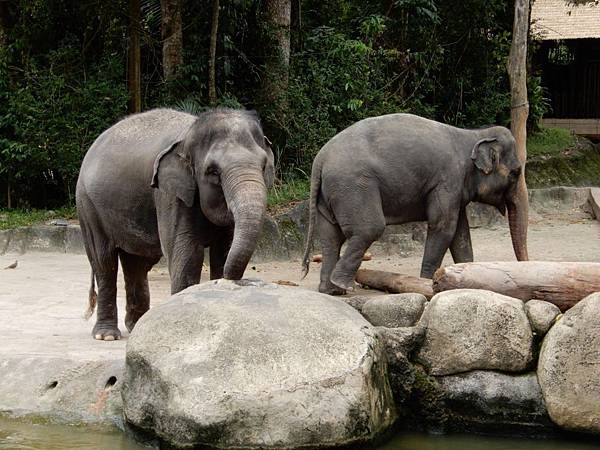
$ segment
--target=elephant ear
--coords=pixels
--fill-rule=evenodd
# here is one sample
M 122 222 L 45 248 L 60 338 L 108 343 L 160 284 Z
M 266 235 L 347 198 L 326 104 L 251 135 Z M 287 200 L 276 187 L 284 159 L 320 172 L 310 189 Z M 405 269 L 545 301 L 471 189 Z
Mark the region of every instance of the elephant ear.
M 181 141 L 177 141 L 159 153 L 154 162 L 154 168 L 151 186 L 158 189 L 163 192 L 177 197 L 188 207 L 192 207 L 194 202 L 196 191 L 196 185 L 194 175 L 193 165 L 191 161 L 182 151 L 183 145 Z
M 498 161 L 498 156 L 496 150 L 492 144 L 498 139 L 495 138 L 485 138 L 478 141 L 474 146 L 472 150 L 471 157 L 476 167 L 487 175 L 490 174 L 497 165 Z

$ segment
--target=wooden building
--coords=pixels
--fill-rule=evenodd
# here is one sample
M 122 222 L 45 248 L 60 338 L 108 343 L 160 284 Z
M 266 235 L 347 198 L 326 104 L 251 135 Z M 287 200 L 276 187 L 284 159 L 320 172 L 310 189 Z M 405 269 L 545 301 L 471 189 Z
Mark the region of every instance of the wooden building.
M 533 0 L 531 12 L 531 37 L 538 41 L 538 47 L 533 56 L 533 63 L 536 70 L 541 70 L 542 84 L 550 101 L 552 109 L 542 121 L 543 125 L 570 129 L 577 134 L 600 138 L 600 0 Z

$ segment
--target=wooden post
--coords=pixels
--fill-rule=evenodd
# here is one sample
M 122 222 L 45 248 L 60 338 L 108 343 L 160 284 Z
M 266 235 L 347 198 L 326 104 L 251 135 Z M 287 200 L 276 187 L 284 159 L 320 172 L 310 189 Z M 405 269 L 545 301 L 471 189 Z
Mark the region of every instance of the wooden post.
M 527 47 L 529 23 L 530 0 L 515 0 L 515 5 L 512 40 L 507 68 L 510 82 L 511 96 L 511 130 L 516 141 L 517 153 L 522 169 L 517 189 L 516 201 L 517 207 L 522 213 L 521 219 L 510 225 L 515 227 L 514 232 L 524 237 L 524 248 L 527 249 L 527 234 L 529 205 L 525 175 L 525 167 L 527 156 L 526 146 L 527 130 L 527 122 L 529 107 L 527 93 L 527 74 L 526 70 L 527 56 Z
M 576 262 L 548 262 L 533 261 L 529 262 L 484 262 L 455 264 L 438 269 L 434 275 L 433 282 L 433 291 L 436 293 L 448 290 L 465 288 L 476 289 L 485 289 L 526 301 L 533 299 L 548 301 L 556 305 L 563 311 L 573 306 L 583 298 L 594 292 L 600 291 L 600 263 Z
M 212 107 L 217 103 L 216 87 L 216 53 L 217 39 L 219 16 L 219 0 L 212 0 L 212 19 L 210 39 L 209 58 L 209 69 L 208 92 L 209 102 Z
M 129 37 L 128 60 L 128 88 L 130 96 L 129 105 L 128 109 L 130 113 L 141 112 L 141 62 L 140 39 L 141 18 L 140 7 L 140 0 L 129 0 Z

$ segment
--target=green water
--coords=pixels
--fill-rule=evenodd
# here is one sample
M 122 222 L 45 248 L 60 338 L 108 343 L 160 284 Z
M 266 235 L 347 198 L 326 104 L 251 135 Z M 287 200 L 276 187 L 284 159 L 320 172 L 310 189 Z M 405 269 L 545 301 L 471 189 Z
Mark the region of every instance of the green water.
M 148 449 L 129 438 L 115 427 L 62 425 L 42 423 L 25 419 L 11 419 L 0 416 L 0 450 L 135 450 Z
M 10 419 L 0 416 L 0 450 L 134 450 L 149 449 L 132 440 L 115 428 L 91 426 L 53 425 L 25 420 Z M 477 436 L 436 436 L 420 434 L 408 434 L 398 436 L 377 450 L 599 450 L 600 444 L 555 440 L 540 440 L 496 438 Z

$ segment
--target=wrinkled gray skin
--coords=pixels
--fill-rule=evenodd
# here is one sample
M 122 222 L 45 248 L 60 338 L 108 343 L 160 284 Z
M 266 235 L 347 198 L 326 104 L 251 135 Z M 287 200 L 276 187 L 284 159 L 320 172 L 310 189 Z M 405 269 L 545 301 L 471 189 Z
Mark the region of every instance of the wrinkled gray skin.
M 503 215 L 508 208 L 513 247 L 519 260 L 527 260 L 526 240 L 515 224 L 526 220 L 522 210 L 516 206 L 515 197 L 521 166 L 517 158 L 515 141 L 509 130 L 501 126 L 474 130 L 461 129 L 409 114 L 391 114 L 360 121 L 336 135 L 322 148 L 314 160 L 311 179 L 310 220 L 303 263 L 304 275 L 308 272 L 309 256 L 315 227 L 320 235 L 323 257 L 319 292 L 340 295 L 353 288 L 355 275 L 364 253 L 382 234 L 386 225 L 417 221 L 428 221 L 428 231 L 421 271 L 421 277 L 431 278 L 449 247 L 455 262 L 468 262 L 474 260 L 465 206 L 473 200 L 496 206 Z M 340 259 L 340 250 L 344 241 L 348 245 Z
M 118 257 L 124 273 L 127 304 L 125 322 L 130 332 L 137 321 L 149 308 L 148 271 L 164 255 L 168 263 L 172 294 L 200 281 L 205 247 L 210 247 L 210 278 L 240 279 L 255 248 L 261 228 L 266 207 L 266 190 L 273 180 L 273 155 L 265 140 L 258 118 L 253 112 L 221 109 L 210 111 L 198 116 L 167 109 L 157 109 L 125 118 L 98 137 L 85 156 L 77 184 L 76 201 L 87 255 L 92 267 L 92 285 L 90 289 L 90 315 L 95 305 L 94 275 L 98 285 L 97 320 L 92 333 L 97 340 L 112 340 L 121 338 L 117 324 L 116 285 Z

